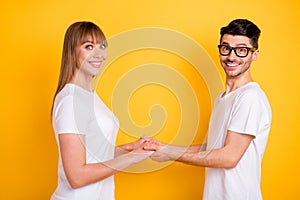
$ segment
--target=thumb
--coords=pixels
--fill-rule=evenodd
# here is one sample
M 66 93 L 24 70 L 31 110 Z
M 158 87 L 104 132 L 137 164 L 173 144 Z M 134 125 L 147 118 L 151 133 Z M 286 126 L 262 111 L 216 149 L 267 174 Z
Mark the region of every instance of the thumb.
M 158 146 L 150 143 L 148 143 L 142 148 L 145 150 L 150 151 L 154 151 L 158 150 Z

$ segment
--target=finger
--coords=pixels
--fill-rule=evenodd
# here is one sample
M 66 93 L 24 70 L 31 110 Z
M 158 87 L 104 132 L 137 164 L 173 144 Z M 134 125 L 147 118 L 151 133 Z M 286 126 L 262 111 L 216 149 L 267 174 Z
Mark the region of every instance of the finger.
M 158 148 L 158 146 L 151 143 L 145 143 L 145 145 L 143 147 L 144 150 L 149 150 L 156 151 Z
M 146 151 L 149 156 L 152 156 L 155 152 L 156 151 Z

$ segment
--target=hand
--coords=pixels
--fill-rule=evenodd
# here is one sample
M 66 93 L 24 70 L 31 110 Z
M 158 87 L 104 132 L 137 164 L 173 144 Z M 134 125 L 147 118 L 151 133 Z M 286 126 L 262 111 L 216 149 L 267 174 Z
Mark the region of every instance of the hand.
M 138 140 L 127 144 L 121 145 L 119 147 L 126 151 L 132 151 L 139 148 L 142 144 L 150 140 L 150 139 L 152 139 L 147 136 L 143 136 Z
M 173 160 L 174 161 L 179 159 L 182 155 L 188 148 L 189 147 L 183 146 L 177 146 L 173 145 L 165 144 L 157 140 L 151 138 L 151 139 L 145 142 L 144 150 L 151 150 L 156 151 L 150 156 L 152 160 L 160 162 L 169 161 Z
M 135 149 L 132 151 L 128 153 L 131 157 L 133 163 L 137 163 L 142 161 L 146 159 L 151 156 L 154 152 L 153 150 L 145 150 L 144 148 L 146 144 L 146 142 L 144 142 L 139 145 L 140 146 L 135 146 Z M 141 138 L 139 141 L 142 140 Z M 137 142 L 136 145 L 138 144 Z
M 162 162 L 172 160 L 171 156 L 172 154 L 170 147 L 170 146 L 163 143 L 159 141 L 152 138 L 151 139 L 145 142 L 144 150 L 147 150 L 156 151 L 150 156 L 152 160 L 159 162 Z
M 155 139 L 147 137 L 144 143 L 145 143 L 144 148 L 144 150 L 153 151 L 159 151 L 164 145 L 165 147 L 165 144 Z
M 153 160 L 153 161 L 162 162 L 173 160 L 171 157 L 172 153 L 170 150 L 168 145 L 163 145 L 165 146 L 159 147 L 161 148 L 149 157 Z

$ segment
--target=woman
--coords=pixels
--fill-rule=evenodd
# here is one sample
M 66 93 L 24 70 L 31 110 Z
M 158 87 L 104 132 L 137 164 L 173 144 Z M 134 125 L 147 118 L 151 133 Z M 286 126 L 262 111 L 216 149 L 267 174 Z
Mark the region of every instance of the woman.
M 143 138 L 135 142 L 116 147 L 114 145 L 119 126 L 118 121 L 114 115 L 105 105 L 92 88 L 92 80 L 99 72 L 107 56 L 106 48 L 107 44 L 105 36 L 99 27 L 93 23 L 89 22 L 76 22 L 69 27 L 65 35 L 64 42 L 61 68 L 58 86 L 54 98 L 52 113 L 52 122 L 59 150 L 58 175 L 58 185 L 54 193 L 51 198 L 53 200 L 109 200 L 114 199 L 114 180 L 113 175 L 119 171 L 150 156 L 153 152 L 143 150 L 144 143 L 149 139 Z

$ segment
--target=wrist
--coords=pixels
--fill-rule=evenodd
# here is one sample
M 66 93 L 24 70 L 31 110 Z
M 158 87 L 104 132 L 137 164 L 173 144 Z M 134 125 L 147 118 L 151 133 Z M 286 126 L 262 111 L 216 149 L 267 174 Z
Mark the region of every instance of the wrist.
M 129 144 L 125 144 L 118 146 L 125 151 L 129 151 L 128 152 L 133 150 L 133 148 L 130 142 Z
M 174 161 L 177 160 L 181 157 L 184 152 L 176 146 L 170 145 L 165 145 L 166 150 L 167 152 L 167 156 L 168 154 L 169 159 Z
M 174 159 L 174 155 L 172 154 L 174 154 L 173 149 L 171 145 L 163 144 L 158 151 L 159 152 L 163 154 L 167 159 L 167 160 L 177 160 L 175 159 Z

